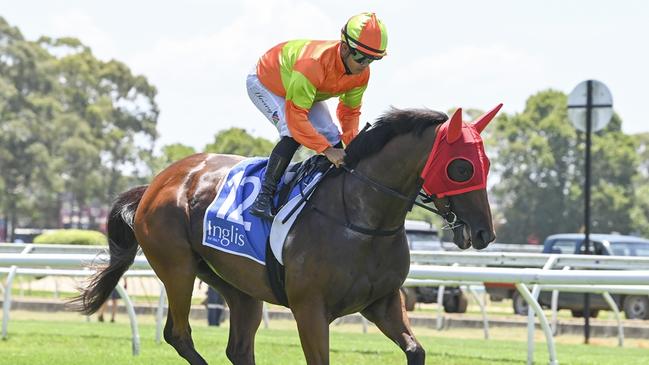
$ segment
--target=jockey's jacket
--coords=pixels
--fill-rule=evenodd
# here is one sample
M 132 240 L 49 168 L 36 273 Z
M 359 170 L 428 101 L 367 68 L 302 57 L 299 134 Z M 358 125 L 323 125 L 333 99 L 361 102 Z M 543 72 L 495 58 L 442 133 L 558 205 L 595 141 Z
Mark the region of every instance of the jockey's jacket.
M 257 65 L 257 75 L 262 84 L 273 93 L 286 99 L 286 121 L 293 138 L 301 144 L 319 153 L 331 146 L 326 138 L 317 132 L 308 119 L 308 113 L 314 102 L 322 101 L 339 95 L 339 102 L 336 113 L 342 129 L 342 140 L 346 145 L 357 135 L 362 97 L 367 85 L 370 75 L 368 66 L 359 75 L 347 75 L 340 53 L 341 41 L 294 40 L 278 44 L 261 57 Z

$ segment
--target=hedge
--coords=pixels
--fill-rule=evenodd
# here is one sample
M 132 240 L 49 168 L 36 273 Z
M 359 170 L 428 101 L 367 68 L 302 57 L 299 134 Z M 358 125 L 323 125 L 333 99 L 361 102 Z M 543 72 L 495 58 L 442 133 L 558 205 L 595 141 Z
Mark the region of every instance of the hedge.
M 34 243 L 45 244 L 64 244 L 87 245 L 107 245 L 107 239 L 105 235 L 98 231 L 74 229 L 62 229 L 52 231 L 39 235 L 34 238 Z

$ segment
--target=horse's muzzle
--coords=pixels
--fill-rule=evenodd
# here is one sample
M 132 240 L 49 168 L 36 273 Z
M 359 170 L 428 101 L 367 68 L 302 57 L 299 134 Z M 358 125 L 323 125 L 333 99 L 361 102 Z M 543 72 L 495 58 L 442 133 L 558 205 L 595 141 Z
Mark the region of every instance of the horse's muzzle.
M 488 244 L 494 241 L 496 237 L 492 231 L 488 230 L 479 230 L 473 238 L 472 243 L 473 248 L 480 250 L 486 248 Z

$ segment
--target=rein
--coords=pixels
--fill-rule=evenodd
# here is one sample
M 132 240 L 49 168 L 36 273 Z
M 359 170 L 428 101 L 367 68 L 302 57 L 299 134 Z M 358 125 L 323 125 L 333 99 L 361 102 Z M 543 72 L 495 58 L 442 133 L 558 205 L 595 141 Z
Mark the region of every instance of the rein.
M 433 202 L 433 197 L 428 195 L 420 189 L 418 193 L 411 197 L 409 197 L 391 188 L 385 186 L 373 180 L 354 169 L 351 169 L 343 165 L 342 168 L 348 173 L 369 185 L 388 195 L 394 196 L 409 203 L 410 206 L 415 205 L 441 216 L 447 223 L 442 229 L 452 229 L 457 228 L 463 224 L 452 211 L 450 206 L 450 202 L 447 197 L 439 199 L 444 203 L 444 211 L 428 206 L 427 203 Z M 417 197 L 422 197 L 422 202 L 417 201 Z
M 403 229 L 403 224 L 394 229 L 388 230 L 372 229 L 359 226 L 350 222 L 348 217 L 344 194 L 344 181 L 346 175 L 343 176 L 342 200 L 343 204 L 344 220 L 330 214 L 316 207 L 315 205 L 311 204 L 311 208 L 318 213 L 343 226 L 354 231 L 367 235 L 376 236 L 391 236 L 397 233 Z M 347 168 L 343 164 L 342 168 L 347 172 L 355 171 Z M 380 186 L 402 196 L 402 194 L 386 187 Z
M 465 224 L 460 221 L 450 208 L 450 202 L 447 197 L 442 198 L 445 207 L 444 211 L 425 205 L 433 201 L 433 197 L 426 194 L 420 190 L 419 192 L 410 197 L 405 195 L 398 191 L 383 185 L 375 181 L 356 170 L 343 165 L 342 167 L 345 172 L 380 191 L 385 194 L 396 197 L 409 203 L 410 207 L 416 205 L 440 216 L 448 223 L 442 229 L 455 229 Z M 313 210 L 335 222 L 349 229 L 363 234 L 377 236 L 390 236 L 395 234 L 402 230 L 404 226 L 403 224 L 394 229 L 384 230 L 367 228 L 356 225 L 350 222 L 347 212 L 344 195 L 344 188 L 342 189 L 343 199 L 343 210 L 345 218 L 342 219 L 323 211 L 312 204 L 310 206 Z M 422 198 L 423 203 L 416 200 L 419 196 Z M 346 175 L 342 175 L 344 180 Z

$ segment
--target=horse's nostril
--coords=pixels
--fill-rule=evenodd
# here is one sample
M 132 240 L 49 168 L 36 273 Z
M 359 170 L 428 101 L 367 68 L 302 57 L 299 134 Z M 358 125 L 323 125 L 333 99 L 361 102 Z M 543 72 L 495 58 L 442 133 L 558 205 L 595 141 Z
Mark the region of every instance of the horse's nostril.
M 479 236 L 485 244 L 488 243 L 489 243 L 494 240 L 495 240 L 495 238 L 489 231 L 485 230 L 482 230 L 479 232 Z

